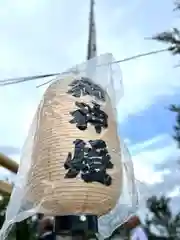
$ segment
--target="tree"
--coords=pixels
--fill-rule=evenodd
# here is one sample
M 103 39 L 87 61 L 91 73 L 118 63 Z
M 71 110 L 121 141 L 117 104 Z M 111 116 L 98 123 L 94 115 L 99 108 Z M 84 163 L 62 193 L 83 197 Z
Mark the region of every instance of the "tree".
M 170 199 L 163 196 L 159 198 L 155 197 L 157 196 L 153 196 L 147 200 L 147 207 L 149 211 L 149 213 L 146 218 L 146 222 L 145 227 L 150 239 L 163 239 L 176 240 L 180 239 L 180 213 L 173 215 L 169 204 L 170 203 Z
M 152 38 L 152 39 L 165 43 L 169 45 L 169 51 L 174 55 L 179 55 L 180 53 L 180 30 L 176 28 L 173 28 L 173 29 L 169 31 L 165 31 L 161 33 L 155 34 Z M 180 9 L 180 0 L 176 0 L 178 1 L 175 1 L 175 6 L 174 10 L 177 11 L 179 11 Z
M 2 192 L 0 192 L 0 228 L 1 228 L 4 222 L 5 218 L 6 209 L 9 201 L 10 196 L 9 195 Z
M 8 203 L 10 198 L 9 194 L 2 192 L 0 192 L 0 230 L 4 222 L 5 218 L 6 211 Z M 15 232 L 13 227 L 12 230 L 9 235 L 8 238 L 10 240 L 14 240 L 15 238 Z
M 177 143 L 178 144 L 178 148 L 180 148 L 180 106 L 175 105 L 171 105 L 169 109 L 173 112 L 176 113 L 176 124 L 174 125 L 174 129 L 175 135 L 173 137 Z
M 36 238 L 36 231 L 35 227 L 36 223 L 30 218 L 14 225 L 10 231 L 10 232 L 8 235 L 8 240 L 25 240 L 23 239 L 30 240 L 35 240 Z M 10 198 L 9 194 L 3 193 L 5 192 L 0 192 L 0 230 L 5 220 L 5 215 L 8 203 Z
M 154 40 L 162 42 L 169 45 L 169 51 L 174 55 L 180 55 L 180 30 L 176 28 L 171 29 L 173 30 L 163 32 L 155 35 L 151 38 Z M 171 105 L 169 110 L 175 113 L 176 113 L 176 123 L 174 127 L 174 129 L 175 133 L 174 138 L 178 144 L 179 149 L 180 147 L 180 106 L 175 105 Z M 174 10 L 176 11 L 180 11 L 180 0 L 178 0 L 175 2 L 175 6 Z M 179 68 L 180 64 L 177 65 Z

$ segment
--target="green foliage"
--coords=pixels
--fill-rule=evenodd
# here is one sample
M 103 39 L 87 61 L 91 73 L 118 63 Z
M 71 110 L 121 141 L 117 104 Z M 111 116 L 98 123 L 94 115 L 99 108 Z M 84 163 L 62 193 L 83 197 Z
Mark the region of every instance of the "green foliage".
M 170 199 L 163 196 L 159 198 L 155 196 L 152 197 L 147 200 L 147 207 L 149 211 L 149 213 L 146 218 L 146 229 L 151 239 L 159 239 L 156 237 L 160 237 L 166 239 L 172 239 L 172 240 L 176 239 L 180 239 L 180 213 L 173 215 L 169 204 L 170 203 Z
M 174 55 L 180 55 L 180 31 L 178 28 L 174 28 L 171 30 L 167 31 L 157 34 L 151 38 L 154 40 L 156 40 L 165 43 L 169 45 L 169 51 Z M 180 147 L 180 106 L 172 105 L 170 107 L 170 111 L 176 113 L 176 123 L 174 127 L 174 130 L 175 134 L 173 137 L 178 144 L 179 149 Z M 180 9 L 180 0 L 176 0 L 178 1 L 175 1 L 175 10 L 179 11 Z M 179 64 L 178 66 L 180 66 Z
M 180 10 L 180 1 L 178 0 L 176 1 L 175 2 L 175 6 L 174 10 Z
M 173 55 L 175 55 L 180 54 L 180 31 L 176 28 L 174 28 L 170 31 L 168 31 L 157 34 L 156 35 L 152 37 L 152 39 L 163 42 L 164 43 L 166 43 L 170 45 L 169 48 L 169 52 L 170 50 Z
M 178 28 L 174 28 L 171 30 L 162 32 L 157 34 L 152 37 L 153 40 L 156 40 L 165 43 L 169 45 L 169 51 L 174 55 L 179 55 L 180 53 L 180 30 Z M 175 2 L 175 6 L 174 10 L 180 10 L 180 0 L 178 0 Z
M 8 194 L 1 192 L 0 193 L 0 228 L 1 228 L 4 222 L 5 218 L 6 209 L 10 198 L 9 194 Z M 8 237 L 9 240 L 14 240 L 15 238 L 15 231 L 14 226 L 11 230 L 11 231 Z
M 178 145 L 178 148 L 180 148 L 180 106 L 175 105 L 171 105 L 169 109 L 171 111 L 175 113 L 176 115 L 176 122 L 173 128 L 174 128 L 174 134 L 173 138 L 174 138 Z
M 36 231 L 35 227 L 36 223 L 32 221 L 32 219 L 31 218 L 19 223 L 12 227 L 10 232 L 8 235 L 8 240 L 35 240 L 36 238 Z M 4 223 L 6 210 L 10 197 L 8 194 L 0 192 L 0 228 L 2 227 L 3 223 Z
M 0 228 L 1 228 L 5 219 L 5 214 L 6 210 L 9 200 L 10 196 L 7 194 L 0 192 Z

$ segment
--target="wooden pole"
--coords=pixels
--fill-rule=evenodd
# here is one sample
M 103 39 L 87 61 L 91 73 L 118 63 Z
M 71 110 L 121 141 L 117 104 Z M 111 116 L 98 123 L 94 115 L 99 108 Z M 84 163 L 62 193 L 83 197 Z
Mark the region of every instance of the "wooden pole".
M 18 163 L 14 161 L 5 155 L 1 153 L 0 154 L 0 165 L 3 167 L 16 174 L 18 171 L 18 167 L 19 167 Z
M 0 191 L 10 194 L 11 194 L 13 187 L 12 185 L 8 183 L 1 180 L 0 181 Z

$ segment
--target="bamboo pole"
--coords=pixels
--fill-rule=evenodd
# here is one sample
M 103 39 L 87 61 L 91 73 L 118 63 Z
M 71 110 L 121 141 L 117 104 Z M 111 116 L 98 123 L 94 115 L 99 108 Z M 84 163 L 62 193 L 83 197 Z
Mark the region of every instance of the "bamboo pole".
M 0 181 L 0 191 L 10 194 L 11 194 L 13 186 L 12 185 L 1 180 Z
M 3 167 L 16 174 L 18 170 L 19 165 L 18 164 L 18 163 L 14 161 L 5 155 L 1 153 L 0 154 L 0 165 Z

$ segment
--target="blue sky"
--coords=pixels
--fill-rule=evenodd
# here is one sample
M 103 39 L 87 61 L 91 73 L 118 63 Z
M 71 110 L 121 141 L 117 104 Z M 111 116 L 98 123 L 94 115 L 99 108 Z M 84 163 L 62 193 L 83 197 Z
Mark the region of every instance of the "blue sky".
M 132 115 L 127 121 L 122 122 L 121 128 L 122 128 L 121 132 L 122 136 L 126 137 L 130 136 L 129 137 L 131 140 L 131 144 L 139 143 L 147 140 L 152 138 L 158 134 L 159 135 L 163 134 L 168 133 L 169 137 L 174 135 L 174 131 L 173 126 L 175 124 L 176 118 L 176 114 L 170 111 L 169 112 L 169 108 L 170 104 L 179 104 L 180 100 L 180 96 L 177 94 L 174 95 L 169 97 L 170 96 L 165 96 L 161 97 L 153 104 L 149 107 L 143 111 L 136 115 Z M 155 147 L 162 147 L 159 145 Z M 141 123 L 143 122 L 144 124 Z M 140 135 L 139 133 L 140 130 Z
M 168 104 L 180 102 L 179 92 L 180 88 L 180 70 L 173 67 L 179 60 L 167 53 L 160 54 L 120 64 L 123 79 L 124 93 L 118 107 L 119 116 L 118 120 L 120 133 L 130 149 L 135 168 L 136 178 L 148 184 L 152 184 L 150 193 L 162 191 L 159 184 L 163 182 L 163 193 L 170 194 L 177 186 L 179 179 L 178 173 L 170 189 L 168 185 L 168 178 L 171 174 L 171 166 L 176 166 L 176 157 L 178 153 L 175 143 L 172 139 L 172 126 L 174 122 L 174 115 L 167 110 Z M 77 63 L 81 63 L 85 59 L 87 50 L 89 1 L 85 0 L 74 1 L 70 0 L 33 0 L 29 1 L 15 0 L 0 1 L 0 27 L 1 31 L 0 48 L 0 78 L 3 78 L 33 75 L 42 73 L 61 72 Z M 119 1 L 97 0 L 96 7 L 97 37 L 97 48 L 99 54 L 109 52 L 113 54 L 116 59 L 121 59 L 132 55 L 165 47 L 159 43 L 145 39 L 153 34 L 170 28 L 179 24 L 178 14 L 172 12 L 174 1 L 166 0 L 161 5 L 160 1 L 145 1 L 141 0 L 127 1 Z M 23 144 L 34 113 L 45 88 L 36 89 L 36 85 L 44 80 L 24 84 L 0 88 L 0 107 L 1 111 L 0 126 L 0 150 L 19 161 L 19 150 Z M 164 171 L 164 164 L 169 161 L 173 163 Z M 1 170 L 2 177 L 7 172 Z M 180 194 L 178 189 L 175 194 Z

